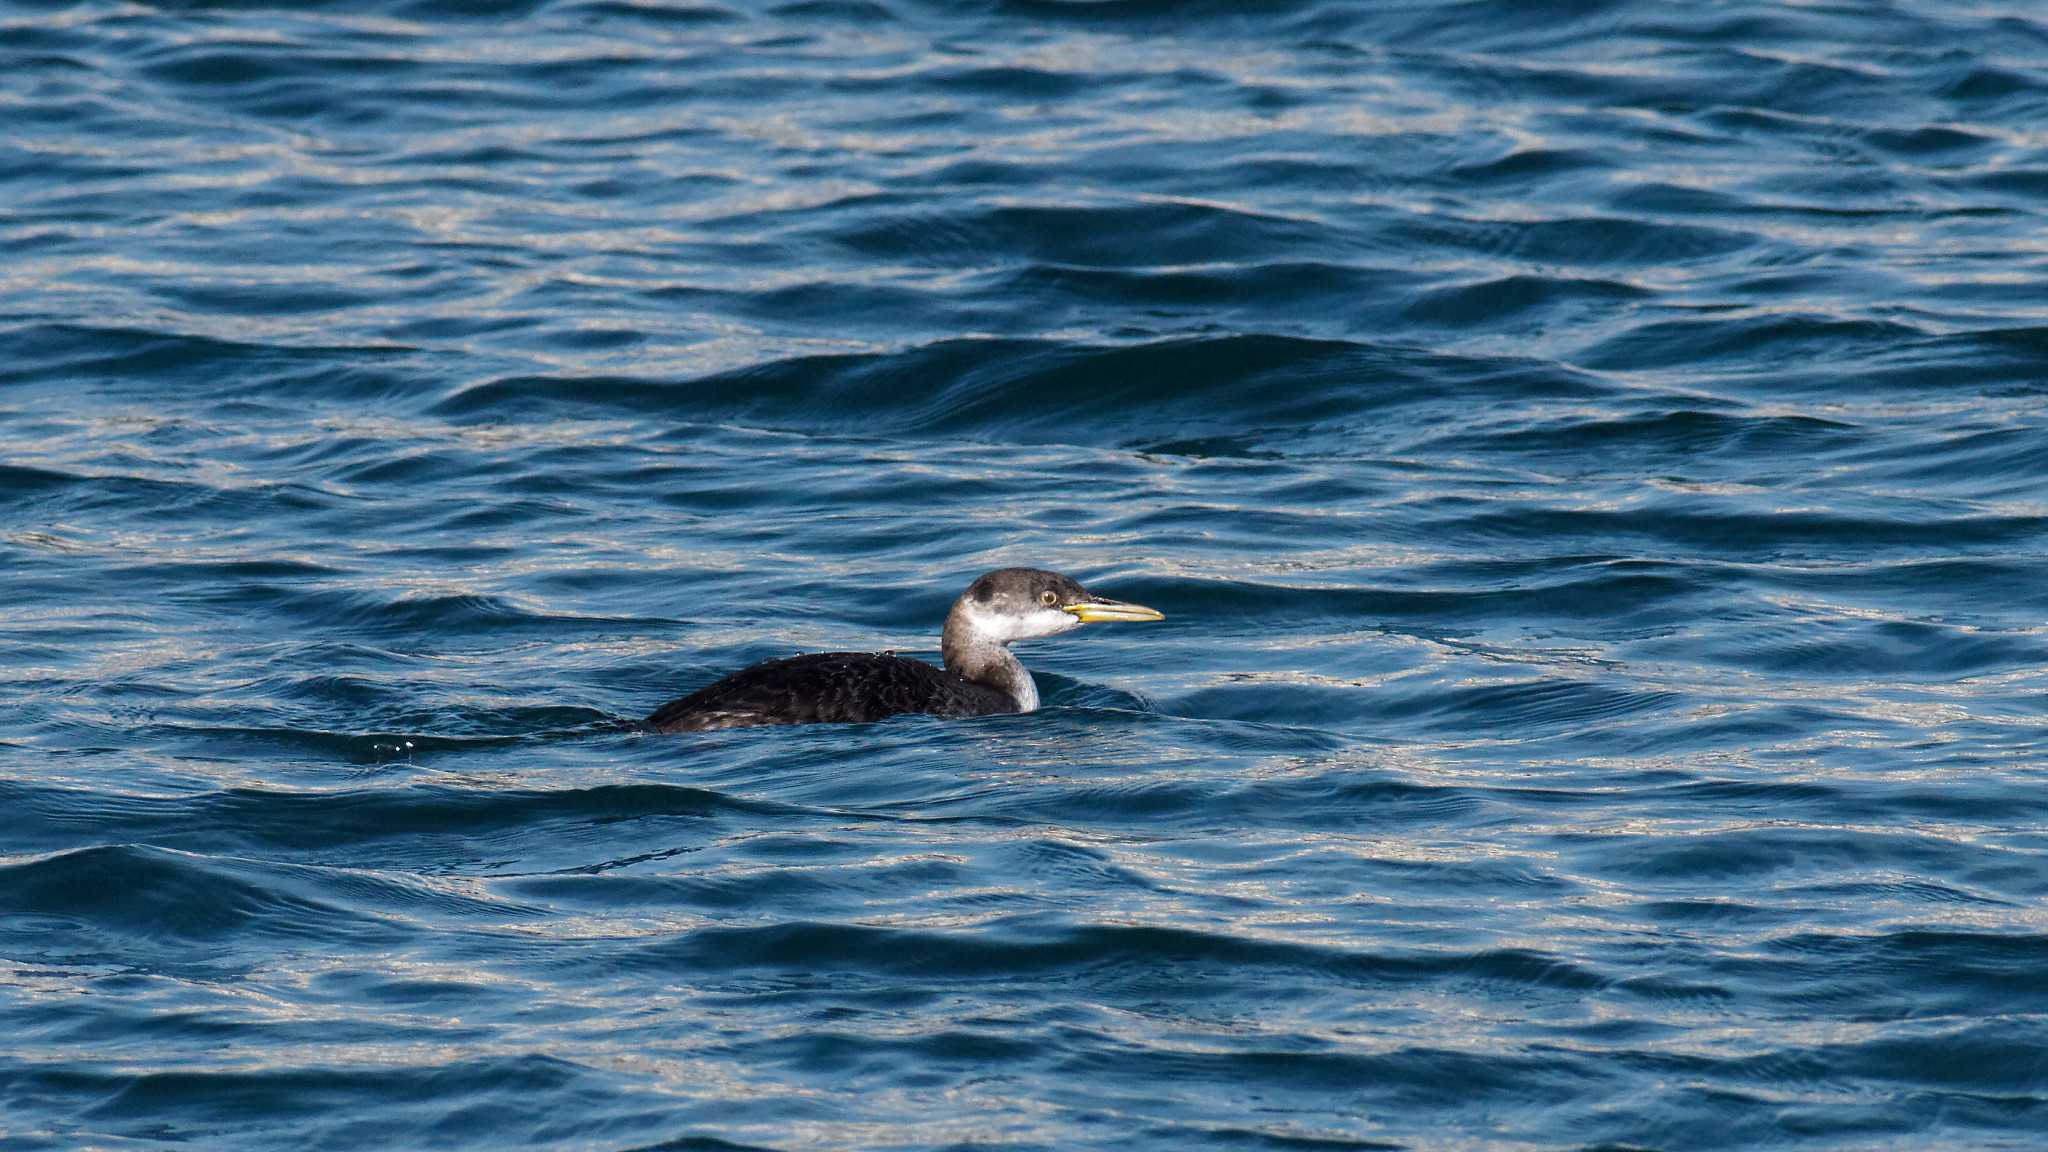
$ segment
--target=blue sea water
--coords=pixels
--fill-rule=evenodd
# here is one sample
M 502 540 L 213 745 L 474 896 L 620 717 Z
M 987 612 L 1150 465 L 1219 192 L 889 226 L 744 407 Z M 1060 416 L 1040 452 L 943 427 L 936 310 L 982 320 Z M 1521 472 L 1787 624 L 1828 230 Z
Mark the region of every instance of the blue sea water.
M 2024 3 L 1405 3 L 412 1 L 290 5 L 0 2 L 0 1145 L 10 1149 L 2041 1148 L 2048 1133 L 2048 10 Z M 1048 706 L 1031 716 L 653 737 L 621 724 L 741 664 L 812 649 L 893 649 L 933 660 L 946 604 L 979 570 L 1048 565 L 1168 615 L 1023 646 Z

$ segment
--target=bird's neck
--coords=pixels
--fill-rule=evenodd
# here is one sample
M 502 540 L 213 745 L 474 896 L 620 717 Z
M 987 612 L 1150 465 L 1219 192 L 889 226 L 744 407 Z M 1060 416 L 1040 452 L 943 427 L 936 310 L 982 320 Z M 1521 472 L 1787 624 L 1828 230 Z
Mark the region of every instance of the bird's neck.
M 948 616 L 942 638 L 942 655 L 946 669 L 968 680 L 1003 692 L 1015 702 L 1020 712 L 1031 712 L 1039 706 L 1039 698 L 1032 676 L 1005 644 L 994 639 L 976 626 L 962 604 L 956 604 Z

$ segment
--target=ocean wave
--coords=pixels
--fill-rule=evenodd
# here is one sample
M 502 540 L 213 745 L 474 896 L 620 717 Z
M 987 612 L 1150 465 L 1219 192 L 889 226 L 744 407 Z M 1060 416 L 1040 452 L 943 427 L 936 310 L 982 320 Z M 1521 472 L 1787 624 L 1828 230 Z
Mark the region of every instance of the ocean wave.
M 27 1146 L 1157 1147 L 1907 1147 L 2026 1143 L 2043 1113 L 2041 969 L 2044 475 L 2041 19 L 1951 6 L 1105 2 L 384 2 L 342 7 L 14 7 L 0 14 L 0 185 L 0 703 L 0 932 L 8 1137 Z M 1044 699 L 1034 714 L 656 736 L 631 718 L 734 667 L 799 651 L 884 649 L 935 662 L 944 612 L 976 572 L 1011 563 L 1056 567 L 1167 618 L 1018 645 Z

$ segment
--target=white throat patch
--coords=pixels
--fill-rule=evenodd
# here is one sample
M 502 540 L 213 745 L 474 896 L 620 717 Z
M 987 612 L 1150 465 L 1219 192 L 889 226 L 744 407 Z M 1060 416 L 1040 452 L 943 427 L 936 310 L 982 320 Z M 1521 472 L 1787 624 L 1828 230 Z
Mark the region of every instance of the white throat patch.
M 965 606 L 965 620 L 976 635 L 1004 644 L 1019 640 L 1050 636 L 1070 630 L 1080 624 L 1077 617 L 1055 608 L 1040 608 L 1022 616 L 992 612 L 970 600 Z

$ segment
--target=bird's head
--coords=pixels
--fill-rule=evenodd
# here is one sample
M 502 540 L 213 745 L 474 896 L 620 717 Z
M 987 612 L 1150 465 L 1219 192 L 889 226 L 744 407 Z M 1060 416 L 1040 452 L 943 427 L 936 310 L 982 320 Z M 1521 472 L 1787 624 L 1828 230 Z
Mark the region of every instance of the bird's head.
M 1162 614 L 1154 609 L 1094 595 L 1073 579 L 1051 571 L 1028 568 L 1004 568 L 982 574 L 959 599 L 952 610 L 978 633 L 1000 643 L 1054 635 L 1088 623 L 1163 620 Z

